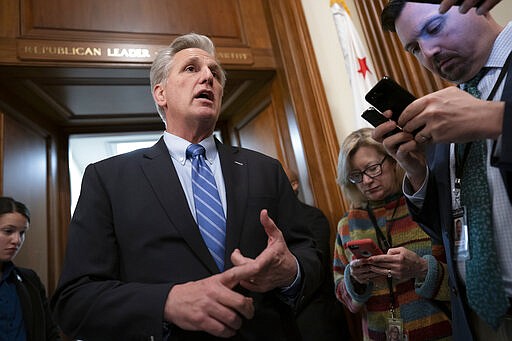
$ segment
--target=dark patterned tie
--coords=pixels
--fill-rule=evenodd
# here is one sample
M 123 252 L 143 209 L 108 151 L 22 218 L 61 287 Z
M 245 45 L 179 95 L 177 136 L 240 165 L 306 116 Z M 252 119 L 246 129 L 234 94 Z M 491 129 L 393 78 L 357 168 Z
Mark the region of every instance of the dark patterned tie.
M 485 140 L 472 142 L 465 165 L 461 182 L 461 204 L 466 206 L 469 229 L 469 244 L 471 258 L 466 261 L 466 282 L 468 302 L 473 310 L 490 325 L 496 329 L 500 322 L 501 317 L 505 314 L 508 308 L 508 299 L 505 292 L 500 267 L 498 263 L 492 223 L 492 212 L 489 188 L 487 178 L 487 149 Z M 465 91 L 478 98 L 482 96 L 477 86 L 487 70 L 483 69 L 474 78 L 467 82 Z M 464 145 L 459 145 L 458 150 L 464 150 Z
M 191 144 L 186 151 L 187 158 L 191 159 L 192 165 L 192 187 L 193 191 L 197 222 L 202 236 L 220 271 L 224 271 L 225 237 L 226 239 L 225 227 L 226 223 L 222 205 L 213 174 L 205 161 L 205 151 L 204 147 L 198 144 Z

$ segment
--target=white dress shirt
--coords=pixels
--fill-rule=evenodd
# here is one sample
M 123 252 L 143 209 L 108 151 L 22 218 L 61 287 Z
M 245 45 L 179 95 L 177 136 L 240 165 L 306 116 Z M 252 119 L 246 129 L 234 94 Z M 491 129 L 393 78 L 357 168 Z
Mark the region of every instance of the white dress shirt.
M 191 176 L 192 165 L 191 160 L 187 160 L 186 155 L 186 149 L 192 143 L 182 138 L 171 134 L 165 131 L 163 137 L 166 145 L 168 149 L 181 184 L 186 196 L 189 207 L 197 223 Z M 225 185 L 219 158 L 213 135 L 211 135 L 199 143 L 205 148 L 206 160 L 214 176 L 222 205 L 225 217 L 227 210 Z

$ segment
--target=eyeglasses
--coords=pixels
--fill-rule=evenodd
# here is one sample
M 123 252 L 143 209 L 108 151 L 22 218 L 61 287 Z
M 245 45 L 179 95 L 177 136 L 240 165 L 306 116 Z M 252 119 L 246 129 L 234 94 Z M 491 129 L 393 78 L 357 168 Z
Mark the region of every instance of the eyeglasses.
M 351 183 L 355 184 L 360 183 L 363 181 L 363 176 L 364 174 L 373 179 L 374 178 L 382 174 L 382 165 L 387 158 L 388 157 L 386 154 L 380 163 L 378 163 L 370 165 L 363 170 L 361 171 L 353 171 L 348 175 L 348 179 Z

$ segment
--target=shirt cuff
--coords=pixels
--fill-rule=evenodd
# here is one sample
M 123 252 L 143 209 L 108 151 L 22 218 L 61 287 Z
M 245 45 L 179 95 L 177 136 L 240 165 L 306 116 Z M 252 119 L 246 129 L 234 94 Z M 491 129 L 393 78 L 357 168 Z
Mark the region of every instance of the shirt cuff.
M 422 281 L 415 280 L 415 290 L 418 295 L 427 298 L 432 298 L 436 295 L 438 288 L 437 280 L 439 273 L 438 263 L 436 259 L 431 255 L 425 255 L 421 257 L 427 261 L 428 267 L 427 273 L 424 280 Z
M 350 263 L 345 267 L 344 276 L 344 281 L 346 289 L 350 296 L 351 296 L 352 300 L 360 304 L 365 304 L 369 299 L 372 295 L 372 291 L 374 286 L 373 282 L 369 282 L 366 287 L 363 293 L 358 293 L 351 279 L 350 270 Z
M 404 178 L 403 183 L 403 191 L 404 195 L 416 208 L 421 209 L 423 205 L 426 196 L 428 184 L 429 174 L 429 169 L 430 168 L 426 167 L 426 175 L 424 181 L 418 191 L 414 193 L 412 187 L 406 175 Z
M 296 264 L 297 270 L 297 274 L 294 280 L 290 286 L 280 288 L 280 295 L 282 295 L 288 298 L 295 298 L 299 292 L 301 280 L 301 272 L 300 267 L 298 261 L 296 257 L 294 257 Z

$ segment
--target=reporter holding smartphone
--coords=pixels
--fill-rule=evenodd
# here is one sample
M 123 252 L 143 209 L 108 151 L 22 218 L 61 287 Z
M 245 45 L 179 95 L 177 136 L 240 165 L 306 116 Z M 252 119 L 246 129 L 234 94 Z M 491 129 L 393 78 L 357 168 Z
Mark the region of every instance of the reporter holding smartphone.
M 405 131 L 386 138 L 386 133 L 395 127 L 387 122 L 375 129 L 374 138 L 382 142 L 389 154 L 399 162 L 406 171 L 403 190 L 407 197 L 411 214 L 428 228 L 428 233 L 443 240 L 447 258 L 452 307 L 454 340 L 467 341 L 477 340 L 494 341 L 511 340 L 512 330 L 512 198 L 512 21 L 503 27 L 488 13 L 481 15 L 473 8 L 463 15 L 455 6 L 444 14 L 439 14 L 440 5 L 416 3 L 404 0 L 390 0 L 382 11 L 381 24 L 384 30 L 396 33 L 404 49 L 413 55 L 430 72 L 459 85 L 440 90 L 417 99 L 401 113 L 398 123 Z M 453 240 L 453 232 L 460 219 L 463 227 L 460 241 Z M 424 127 L 414 138 L 409 132 Z M 385 111 L 386 118 L 392 113 Z
M 409 341 L 432 340 L 451 340 L 448 281 L 443 247 L 441 241 L 431 240 L 418 224 L 413 221 L 407 207 L 401 188 L 404 172 L 393 158 L 389 157 L 383 146 L 371 138 L 373 128 L 364 128 L 353 132 L 342 143 L 338 164 L 338 182 L 345 196 L 350 202 L 351 208 L 339 222 L 334 251 L 334 275 L 336 296 L 353 313 L 362 312 L 364 340 L 384 340 L 391 330 L 398 330 L 402 338 L 407 335 Z M 380 248 L 384 254 L 356 260 L 346 244 L 352 241 L 371 238 Z

